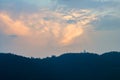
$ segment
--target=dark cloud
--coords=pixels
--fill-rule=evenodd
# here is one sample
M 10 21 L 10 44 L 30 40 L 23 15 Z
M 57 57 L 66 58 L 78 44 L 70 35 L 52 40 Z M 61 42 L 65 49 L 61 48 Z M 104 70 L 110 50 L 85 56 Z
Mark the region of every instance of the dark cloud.
M 120 18 L 119 17 L 111 16 L 106 16 L 102 18 L 101 19 L 101 20 L 93 23 L 96 27 L 97 30 L 113 30 L 120 29 Z
M 115 17 L 120 13 L 119 9 L 120 7 L 119 3 L 120 5 L 120 1 L 118 0 L 57 0 L 58 2 L 58 4 L 68 6 L 66 7 L 71 8 L 84 9 L 93 10 L 93 15 L 95 11 L 96 12 L 99 12 L 97 13 L 98 17 L 98 21 L 94 22 L 93 21 L 93 25 L 94 25 L 96 30 L 113 30 L 120 29 L 120 19 L 119 17 Z M 68 23 L 72 23 L 74 21 L 68 21 Z M 113 15 L 114 13 L 114 17 Z
M 74 8 L 72 7 L 77 8 L 94 8 L 101 7 L 106 5 L 110 5 L 114 3 L 113 2 L 105 0 L 57 0 L 58 2 L 58 4 L 62 4 L 68 6 L 69 7 L 71 7 Z
M 19 13 L 24 12 L 28 12 L 28 13 L 36 11 L 38 9 L 36 5 L 28 4 L 30 3 L 25 2 L 25 0 L 11 0 L 13 1 L 9 0 L 0 0 L 0 11 L 5 11 L 13 13 Z
M 17 38 L 19 36 L 15 35 L 9 35 L 9 37 L 13 38 Z

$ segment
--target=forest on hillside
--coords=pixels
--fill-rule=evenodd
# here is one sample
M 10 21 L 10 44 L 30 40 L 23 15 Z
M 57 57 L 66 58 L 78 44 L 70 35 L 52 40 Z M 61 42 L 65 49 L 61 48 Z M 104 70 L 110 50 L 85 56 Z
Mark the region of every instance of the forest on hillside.
M 37 58 L 30 58 L 16 55 L 9 53 L 0 53 L 0 80 L 120 80 L 120 52 L 112 51 L 113 52 L 108 52 L 101 55 L 96 54 L 92 53 L 68 53 L 61 55 L 57 57 L 56 56 L 48 57 L 43 59 Z

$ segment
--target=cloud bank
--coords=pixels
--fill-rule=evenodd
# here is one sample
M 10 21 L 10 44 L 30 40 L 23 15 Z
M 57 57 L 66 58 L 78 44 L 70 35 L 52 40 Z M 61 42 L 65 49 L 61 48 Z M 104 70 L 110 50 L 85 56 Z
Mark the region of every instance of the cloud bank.
M 30 36 L 32 37 L 34 35 L 43 36 L 47 34 L 47 35 L 52 37 L 56 40 L 62 44 L 67 44 L 71 43 L 72 40 L 74 40 L 74 38 L 79 37 L 84 31 L 83 27 L 84 28 L 88 26 L 90 22 L 94 21 L 96 18 L 96 16 L 89 13 L 91 12 L 86 10 L 79 10 L 75 11 L 77 10 L 70 11 L 66 13 L 63 13 L 55 11 L 54 12 L 49 10 L 40 11 L 40 13 L 36 13 L 28 15 L 20 15 L 19 18 L 15 19 L 12 18 L 9 14 L 1 13 L 0 12 L 0 16 L 1 24 L 6 26 L 0 26 L 2 32 L 7 35 L 11 35 L 24 36 Z M 70 21 L 72 22 L 69 22 Z
M 69 51 L 79 51 L 85 49 L 87 49 L 91 51 L 95 51 L 93 47 L 97 47 L 97 51 L 101 46 L 105 46 L 103 50 L 109 50 L 105 48 L 107 44 L 113 45 L 113 43 L 109 43 L 108 41 L 104 41 L 104 39 L 107 40 L 106 37 L 108 37 L 108 39 L 113 38 L 114 39 L 114 34 L 119 34 L 119 11 L 120 5 L 119 7 L 120 2 L 117 0 L 111 1 L 113 0 L 85 0 L 83 1 L 79 0 L 73 1 L 75 0 L 49 0 L 43 1 L 39 0 L 33 1 L 35 0 L 15 0 L 11 1 L 7 0 L 1 0 L 0 3 L 0 36 L 1 38 L 0 43 L 1 45 L 0 50 L 3 51 L 7 51 L 22 54 L 28 56 L 33 56 L 37 57 L 39 56 L 43 57 L 52 55 L 52 54 L 56 55 L 60 55 L 60 53 L 63 53 Z M 109 48 L 112 50 L 117 45 L 114 45 L 115 46 Z M 119 39 L 117 39 L 117 42 L 115 39 L 115 44 L 117 43 Z M 107 36 L 108 34 L 112 36 L 110 37 Z
M 80 35 L 84 34 L 84 29 L 91 25 L 89 24 L 96 19 L 96 15 L 91 14 L 91 11 L 87 10 L 75 10 L 75 9 L 64 11 L 66 12 L 59 10 L 55 10 L 53 11 L 49 9 L 43 9 L 38 12 L 29 15 L 28 13 L 27 15 L 25 14 L 20 15 L 16 18 L 12 16 L 8 13 L 0 13 L 0 19 L 1 23 L 0 24 L 3 26 L 0 26 L 0 28 L 1 32 L 5 35 L 11 36 L 15 35 L 17 36 L 14 44 L 18 44 L 18 43 L 22 44 L 27 47 L 29 46 L 27 45 L 32 45 L 35 47 L 33 48 L 41 47 L 49 45 L 49 42 L 52 41 L 51 46 L 66 46 L 72 44 L 76 38 L 82 36 Z M 26 42 L 26 45 L 23 44 L 25 44 L 24 42 Z M 20 41 L 21 39 L 22 41 Z M 23 41 L 23 43 L 21 42 Z

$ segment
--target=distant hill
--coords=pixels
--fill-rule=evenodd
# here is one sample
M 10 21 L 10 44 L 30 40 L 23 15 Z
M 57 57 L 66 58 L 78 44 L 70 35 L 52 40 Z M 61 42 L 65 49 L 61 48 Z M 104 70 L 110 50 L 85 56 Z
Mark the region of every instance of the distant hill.
M 16 55 L 8 53 L 0 53 L 0 80 L 120 80 L 120 52 L 117 52 L 113 51 L 115 52 L 110 52 L 99 55 L 91 53 L 70 53 L 64 54 L 58 57 L 54 56 L 42 59 L 36 58 L 28 58 L 21 56 Z

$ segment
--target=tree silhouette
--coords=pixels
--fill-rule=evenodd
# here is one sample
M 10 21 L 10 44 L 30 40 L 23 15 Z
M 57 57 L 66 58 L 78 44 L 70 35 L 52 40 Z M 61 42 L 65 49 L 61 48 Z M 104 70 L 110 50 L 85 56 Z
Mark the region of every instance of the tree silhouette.
M 106 53 L 99 55 L 91 53 L 70 53 L 64 54 L 58 57 L 54 56 L 42 59 L 38 58 L 28 58 L 21 56 L 16 55 L 8 53 L 0 53 L 0 80 L 120 80 L 120 52 L 117 52 L 114 51 Z

